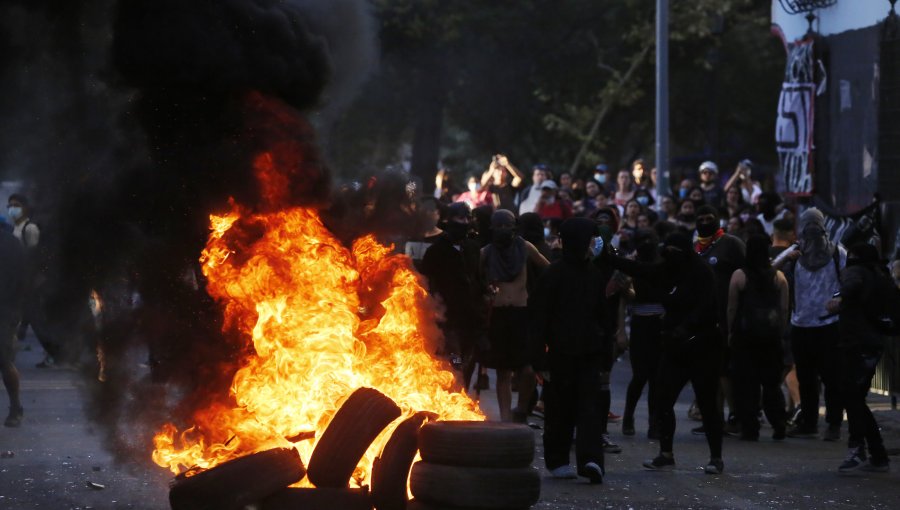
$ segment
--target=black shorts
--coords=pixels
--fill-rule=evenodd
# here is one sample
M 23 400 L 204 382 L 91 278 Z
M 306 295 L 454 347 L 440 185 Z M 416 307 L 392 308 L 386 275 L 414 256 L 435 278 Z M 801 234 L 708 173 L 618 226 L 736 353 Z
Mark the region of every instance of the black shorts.
M 533 351 L 529 337 L 529 330 L 528 326 L 529 316 L 526 307 L 494 307 L 491 313 L 489 328 L 489 348 L 484 361 L 485 366 L 502 370 L 515 370 L 530 364 L 533 356 Z

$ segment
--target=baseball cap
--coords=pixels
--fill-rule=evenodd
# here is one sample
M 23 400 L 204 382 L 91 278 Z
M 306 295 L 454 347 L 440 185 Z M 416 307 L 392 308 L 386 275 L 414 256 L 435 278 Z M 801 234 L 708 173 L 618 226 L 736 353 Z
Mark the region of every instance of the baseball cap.
M 718 174 L 718 168 L 717 166 L 714 162 L 710 161 L 705 161 L 700 165 L 699 170 L 701 172 L 705 170 Z
M 595 168 L 596 171 L 605 172 L 609 171 L 608 170 L 608 166 L 605 164 L 597 164 Z
M 541 184 L 541 189 L 558 189 L 558 185 L 552 180 L 548 179 Z

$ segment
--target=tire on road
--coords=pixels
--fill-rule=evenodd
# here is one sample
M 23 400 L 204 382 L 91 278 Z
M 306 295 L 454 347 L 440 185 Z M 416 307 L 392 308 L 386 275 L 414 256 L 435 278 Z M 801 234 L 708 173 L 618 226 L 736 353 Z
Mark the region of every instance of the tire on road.
M 419 431 L 419 448 L 423 460 L 430 463 L 447 465 L 498 468 L 522 468 L 530 466 L 534 458 L 535 442 L 533 430 L 525 425 L 508 423 L 469 421 L 438 421 L 425 424 Z
M 353 472 L 363 455 L 374 440 L 385 427 L 401 415 L 401 409 L 390 398 L 371 388 L 360 388 L 351 394 L 335 415 L 311 454 L 307 475 L 310 481 L 317 487 L 330 487 L 335 488 L 346 487 Z
M 419 412 L 399 424 L 392 434 L 380 455 L 374 460 L 372 476 L 372 499 L 376 510 L 404 510 L 407 505 L 407 486 L 410 470 L 418 448 L 418 431 L 426 419 L 437 419 L 437 414 L 426 412 Z
M 520 468 L 480 468 L 464 466 L 451 466 L 422 462 L 418 462 L 413 465 L 410 476 L 410 486 L 413 496 L 418 500 L 429 505 L 496 510 L 503 509 L 528 508 L 537 502 L 540 496 L 541 481 L 538 470 L 530 467 Z

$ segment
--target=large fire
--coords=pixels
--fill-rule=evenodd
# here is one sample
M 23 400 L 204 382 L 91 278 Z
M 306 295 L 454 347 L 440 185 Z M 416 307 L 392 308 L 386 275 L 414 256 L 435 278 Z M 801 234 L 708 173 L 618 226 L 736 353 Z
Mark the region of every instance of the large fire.
M 194 426 L 180 432 L 174 424 L 166 424 L 154 438 L 153 461 L 177 474 L 192 468 L 209 468 L 233 458 L 269 448 L 295 445 L 307 461 L 315 443 L 305 439 L 292 444 L 302 433 L 315 431 L 319 438 L 345 397 L 361 386 L 374 388 L 396 401 L 406 417 L 420 410 L 434 411 L 443 419 L 485 419 L 475 403 L 465 394 L 454 391 L 454 376 L 429 354 L 428 344 L 434 340 L 433 309 L 408 259 L 397 255 L 370 236 L 359 239 L 347 250 L 323 224 L 314 208 L 289 208 L 273 212 L 253 213 L 233 203 L 230 213 L 210 216 L 211 233 L 201 260 L 210 295 L 224 306 L 225 328 L 237 330 L 253 345 L 253 354 L 246 358 L 232 380 L 229 405 L 217 404 L 193 413 Z M 399 419 L 372 444 L 353 476 L 357 483 L 367 482 L 374 457 L 379 453 Z M 269 192 L 277 192 L 279 179 L 271 171 L 272 158 L 265 155 L 257 161 L 257 171 L 263 185 L 273 185 Z

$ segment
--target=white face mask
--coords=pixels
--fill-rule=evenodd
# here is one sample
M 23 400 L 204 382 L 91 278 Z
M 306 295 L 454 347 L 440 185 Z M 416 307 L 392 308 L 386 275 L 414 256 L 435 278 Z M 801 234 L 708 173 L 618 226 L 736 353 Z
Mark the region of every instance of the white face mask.
M 602 253 L 604 245 L 603 238 L 598 236 L 593 239 L 591 243 L 591 251 L 594 257 L 598 256 Z
M 480 191 L 481 187 L 480 183 L 476 182 L 472 182 L 468 184 L 468 190 L 472 192 L 476 192 Z
M 551 236 L 551 230 L 549 227 L 545 227 L 544 230 L 544 235 L 545 239 Z
M 8 209 L 8 216 L 15 221 L 17 221 L 22 217 L 23 211 L 21 207 L 17 206 L 10 206 Z

